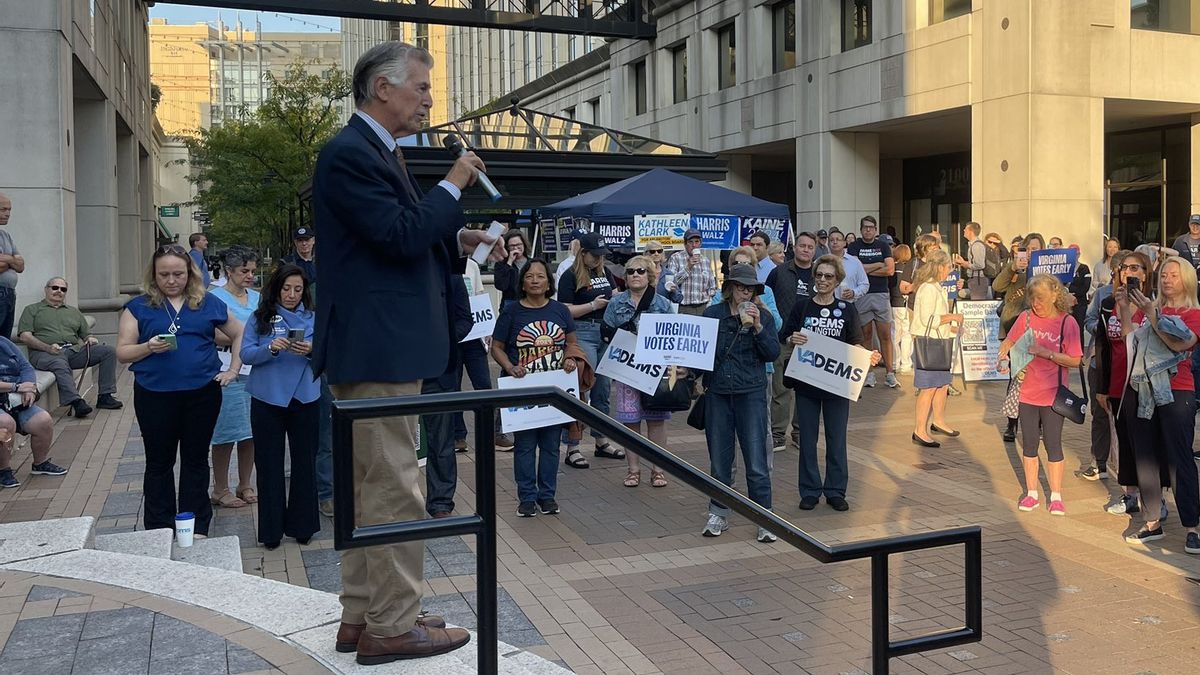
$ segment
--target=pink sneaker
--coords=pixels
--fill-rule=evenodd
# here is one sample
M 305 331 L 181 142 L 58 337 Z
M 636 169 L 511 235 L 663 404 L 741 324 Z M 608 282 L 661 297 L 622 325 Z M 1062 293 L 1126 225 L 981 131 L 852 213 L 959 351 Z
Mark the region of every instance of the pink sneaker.
M 1040 504 L 1040 502 L 1038 498 L 1026 495 L 1019 502 L 1018 507 L 1020 511 L 1026 511 L 1024 512 L 1032 511 L 1038 508 Z
M 1050 502 L 1048 509 L 1050 514 L 1054 516 L 1064 516 L 1066 515 L 1064 503 L 1060 500 L 1055 500 Z

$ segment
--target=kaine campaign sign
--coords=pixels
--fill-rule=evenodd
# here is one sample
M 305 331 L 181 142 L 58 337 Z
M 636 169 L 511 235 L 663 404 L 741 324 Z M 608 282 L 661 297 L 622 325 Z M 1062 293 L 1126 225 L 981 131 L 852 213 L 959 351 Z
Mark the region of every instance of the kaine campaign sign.
M 470 305 L 474 323 L 471 331 L 459 342 L 466 342 L 473 339 L 489 336 L 493 333 L 497 318 L 488 293 L 481 293 L 470 297 Z
M 1078 260 L 1078 252 L 1073 249 L 1045 249 L 1031 252 L 1029 264 L 1027 270 L 1027 275 L 1030 279 L 1039 274 L 1049 274 L 1056 277 L 1065 284 L 1069 284 L 1073 278 Z
M 638 324 L 637 346 L 635 354 L 638 363 L 649 364 L 678 365 L 711 372 L 713 367 L 719 320 L 713 318 L 685 315 L 642 314 Z
M 569 416 L 548 405 L 538 406 L 529 405 L 501 409 L 501 428 L 503 433 L 525 430 L 570 423 L 574 420 Z M 563 369 L 545 372 L 529 373 L 522 378 L 508 377 L 497 378 L 497 389 L 515 389 L 542 386 L 556 386 L 572 396 L 579 397 L 578 371 L 567 373 Z
M 662 215 L 645 215 L 635 216 L 634 223 L 634 246 L 636 250 L 642 251 L 648 243 L 655 242 L 667 247 L 683 248 L 684 236 L 690 222 L 689 214 L 664 214 Z
M 871 352 L 861 347 L 848 344 L 812 331 L 803 331 L 807 338 L 807 344 L 795 347 L 785 371 L 787 376 L 817 388 L 853 401 L 858 400 L 866 375 L 870 368 Z
M 596 374 L 606 376 L 648 394 L 654 393 L 667 366 L 659 364 L 642 364 L 634 362 L 634 354 L 637 344 L 637 336 L 629 331 L 618 330 L 596 368 Z
M 784 218 L 744 217 L 741 224 L 739 241 L 748 241 L 750 236 L 760 230 L 770 235 L 771 241 L 786 244 L 790 236 L 791 224 L 790 219 Z
M 702 238 L 702 249 L 730 250 L 737 247 L 740 243 L 739 239 L 741 222 L 739 217 L 724 215 L 700 215 L 692 214 L 690 221 L 690 226 L 700 231 Z

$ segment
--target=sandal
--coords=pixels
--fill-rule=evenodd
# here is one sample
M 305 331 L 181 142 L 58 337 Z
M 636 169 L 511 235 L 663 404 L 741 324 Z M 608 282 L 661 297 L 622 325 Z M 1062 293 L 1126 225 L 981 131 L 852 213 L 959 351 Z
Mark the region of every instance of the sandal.
M 594 456 L 603 458 L 614 459 L 624 459 L 626 455 L 625 451 L 619 447 L 615 450 L 611 449 L 611 443 L 606 441 L 601 445 L 597 445 L 594 452 Z
M 235 496 L 227 489 L 218 496 L 214 496 L 210 497 L 211 504 L 225 508 L 241 508 L 247 506 L 246 502 Z
M 668 483 L 663 472 L 659 470 L 651 470 L 651 483 L 652 487 L 659 488 L 667 486 Z
M 573 468 L 582 469 L 589 468 L 588 460 L 584 457 L 577 447 L 568 450 L 565 464 Z
M 254 488 L 247 487 L 245 488 L 238 489 L 236 493 L 238 498 L 248 504 L 253 504 L 258 502 L 257 494 Z
M 624 486 L 632 488 L 640 486 L 640 477 L 641 473 L 639 469 L 638 471 L 629 470 L 623 482 Z

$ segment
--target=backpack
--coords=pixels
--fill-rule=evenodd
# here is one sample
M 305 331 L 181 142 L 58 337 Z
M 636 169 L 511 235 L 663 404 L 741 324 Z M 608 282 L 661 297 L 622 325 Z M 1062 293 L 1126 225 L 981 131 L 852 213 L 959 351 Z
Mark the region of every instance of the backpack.
M 999 252 L 995 249 L 984 244 L 986 250 L 985 261 L 985 266 L 983 272 L 985 277 L 989 279 L 994 279 L 999 275 L 1002 265 Z

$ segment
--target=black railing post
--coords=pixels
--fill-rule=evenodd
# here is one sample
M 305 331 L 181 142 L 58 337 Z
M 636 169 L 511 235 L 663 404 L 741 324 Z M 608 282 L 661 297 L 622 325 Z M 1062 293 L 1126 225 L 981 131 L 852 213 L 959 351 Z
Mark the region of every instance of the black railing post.
M 888 555 L 884 553 L 877 553 L 871 556 L 871 598 L 872 620 L 871 631 L 872 671 L 874 675 L 889 675 L 890 639 L 888 572 Z
M 477 611 L 478 673 L 498 673 L 498 632 L 497 569 L 498 561 L 496 539 L 497 520 L 495 486 L 495 435 L 499 430 L 495 428 L 495 406 L 481 405 L 474 408 L 475 420 L 476 512 L 483 522 L 481 530 L 477 535 L 477 581 Z
M 964 591 L 966 628 L 977 635 L 982 636 L 982 616 L 983 612 L 982 603 L 982 537 L 975 537 L 964 542 L 965 548 L 965 587 Z

